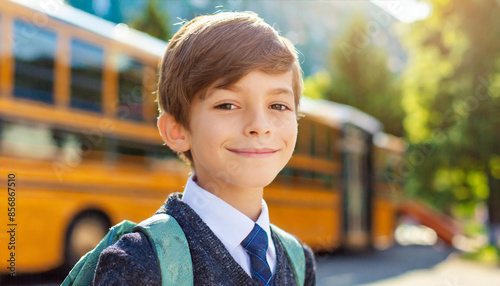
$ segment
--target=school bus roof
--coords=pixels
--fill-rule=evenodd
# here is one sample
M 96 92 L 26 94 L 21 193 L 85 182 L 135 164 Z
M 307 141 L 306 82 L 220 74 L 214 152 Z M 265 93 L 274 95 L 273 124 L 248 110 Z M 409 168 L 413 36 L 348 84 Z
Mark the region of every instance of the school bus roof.
M 349 123 L 359 127 L 368 132 L 374 134 L 383 130 L 383 126 L 379 120 L 351 106 L 345 105 L 322 99 L 312 99 L 306 96 L 302 96 L 299 107 L 299 112 L 304 114 L 308 117 L 311 117 L 329 126 L 339 129 L 341 124 Z
M 61 0 L 10 0 L 10 1 L 47 15 L 51 17 L 99 35 L 122 43 L 137 48 L 155 56 L 162 57 L 167 47 L 167 43 L 142 32 L 129 28 L 124 24 L 116 24 L 96 16 L 75 8 L 65 3 Z

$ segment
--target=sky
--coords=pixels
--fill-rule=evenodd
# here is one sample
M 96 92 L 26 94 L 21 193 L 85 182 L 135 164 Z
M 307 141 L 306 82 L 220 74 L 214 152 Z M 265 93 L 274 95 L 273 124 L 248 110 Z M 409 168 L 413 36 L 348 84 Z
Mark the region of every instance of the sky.
M 432 7 L 428 4 L 424 2 L 416 0 L 371 0 L 371 2 L 380 7 L 384 10 L 391 14 L 396 18 L 402 22 L 408 23 L 427 18 L 431 15 L 432 11 Z

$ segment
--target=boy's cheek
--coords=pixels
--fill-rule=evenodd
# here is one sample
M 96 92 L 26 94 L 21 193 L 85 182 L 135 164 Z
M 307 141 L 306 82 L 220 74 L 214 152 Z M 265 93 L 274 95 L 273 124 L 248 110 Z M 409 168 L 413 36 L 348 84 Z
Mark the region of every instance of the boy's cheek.
M 295 115 L 289 115 L 287 116 L 283 116 L 275 117 L 272 122 L 276 130 L 292 130 L 296 133 L 297 133 L 298 127 L 297 121 Z

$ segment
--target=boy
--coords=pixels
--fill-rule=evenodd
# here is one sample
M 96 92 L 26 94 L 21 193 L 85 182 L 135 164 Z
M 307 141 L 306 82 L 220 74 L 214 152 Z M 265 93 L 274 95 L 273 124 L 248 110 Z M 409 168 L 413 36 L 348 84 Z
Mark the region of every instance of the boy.
M 213 15 L 200 16 L 185 24 L 171 39 L 161 65 L 158 93 L 158 100 L 161 113 L 158 119 L 158 128 L 165 143 L 190 163 L 193 171 L 182 194 L 172 194 L 158 212 L 164 212 L 175 218 L 185 234 L 191 255 L 194 285 L 296 285 L 292 264 L 277 236 L 270 228 L 267 204 L 263 199 L 263 190 L 286 164 L 293 153 L 297 134 L 297 107 L 302 89 L 302 74 L 293 45 L 255 14 L 226 12 Z M 135 232 L 126 235 L 101 253 L 94 279 L 94 285 L 159 285 L 161 280 L 159 266 L 153 247 L 144 234 Z M 313 254 L 307 246 L 303 246 L 305 258 L 305 285 L 315 285 L 315 270 Z M 250 247 L 256 243 L 263 247 L 257 255 Z

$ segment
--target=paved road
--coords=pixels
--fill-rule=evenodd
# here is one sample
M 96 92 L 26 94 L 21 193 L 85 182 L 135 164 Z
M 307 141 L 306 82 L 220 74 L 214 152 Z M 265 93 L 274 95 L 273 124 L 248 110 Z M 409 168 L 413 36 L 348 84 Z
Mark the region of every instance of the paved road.
M 453 251 L 451 248 L 444 246 L 404 246 L 396 245 L 389 249 L 382 251 L 375 251 L 367 253 L 353 255 L 337 253 L 329 255 L 317 255 L 317 286 L 347 286 L 371 283 L 403 274 L 409 271 L 420 269 L 429 269 L 446 259 Z
M 421 285 L 430 286 L 500 286 L 500 267 L 496 266 L 482 264 L 460 258 L 460 255 L 452 255 L 445 261 L 430 269 L 416 270 L 408 272 L 402 275 L 366 285 L 364 286 L 423 286 Z

